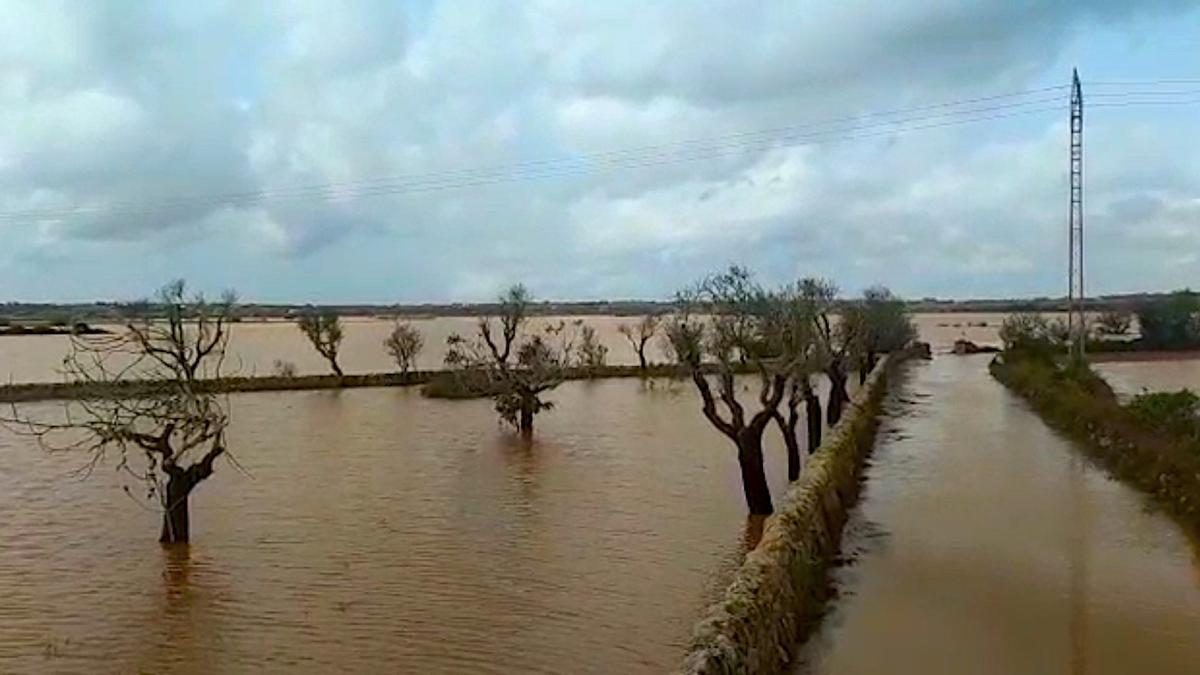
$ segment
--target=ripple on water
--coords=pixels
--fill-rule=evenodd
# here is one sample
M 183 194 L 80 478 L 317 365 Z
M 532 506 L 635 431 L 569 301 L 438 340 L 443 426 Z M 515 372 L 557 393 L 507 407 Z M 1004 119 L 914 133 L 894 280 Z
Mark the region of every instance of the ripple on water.
M 329 672 L 334 670 L 428 672 L 667 672 L 678 663 L 696 617 L 740 560 L 745 516 L 733 453 L 724 439 L 702 422 L 693 391 L 649 389 L 632 380 L 567 383 L 552 395 L 559 408 L 539 418 L 535 442 L 523 443 L 496 423 L 489 401 L 431 402 L 413 391 L 394 389 L 300 392 L 235 395 L 230 446 L 249 475 L 223 463 L 194 496 L 194 543 L 186 556 L 159 550 L 155 514 L 142 510 L 120 490 L 122 476 L 106 466 L 85 482 L 66 479 L 78 458 L 48 455 L 0 430 L 0 590 L 0 672 Z M 768 469 L 778 496 L 785 473 L 783 448 L 769 446 Z

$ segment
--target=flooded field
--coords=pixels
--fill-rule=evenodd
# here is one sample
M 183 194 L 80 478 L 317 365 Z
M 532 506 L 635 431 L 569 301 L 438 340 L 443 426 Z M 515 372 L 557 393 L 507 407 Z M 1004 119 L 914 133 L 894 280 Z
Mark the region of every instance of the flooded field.
M 1195 673 L 1200 666 L 1200 569 L 1195 546 L 1169 518 L 1148 509 L 1143 498 L 1086 463 L 1064 438 L 1049 430 L 1027 406 L 988 376 L 985 356 L 941 359 L 915 366 L 890 395 L 860 508 L 856 509 L 842 549 L 855 561 L 837 573 L 841 597 L 805 650 L 803 666 L 796 672 L 831 675 L 886 672 L 922 674 Z
M 1175 391 L 1186 388 L 1200 392 L 1200 358 L 1186 360 L 1136 361 L 1118 361 L 1097 363 L 1094 367 L 1109 383 L 1118 395 L 1126 397 L 1136 395 L 1144 390 L 1153 391 Z
M 274 321 L 237 323 L 233 328 L 226 374 L 251 375 L 271 375 L 276 359 L 293 363 L 299 375 L 329 373 L 328 364 L 314 350 L 292 322 Z M 69 338 L 60 336 L 0 336 L 0 382 L 40 382 L 59 381 L 62 359 L 69 346 Z M 389 321 L 366 319 L 344 321 L 345 336 L 340 359 L 346 373 L 387 372 L 396 369 L 381 345 L 394 324 Z M 935 351 L 947 351 L 957 338 L 965 337 L 981 344 L 998 344 L 997 332 L 1005 314 L 921 314 L 915 317 L 922 336 L 934 346 Z M 474 330 L 476 320 L 469 318 L 436 318 L 411 321 L 424 337 L 425 345 L 417 360 L 417 369 L 438 369 L 443 367 L 446 337 L 455 332 L 467 334 Z M 637 317 L 591 316 L 587 317 L 562 317 L 567 321 L 582 320 L 595 327 L 601 343 L 609 348 L 608 359 L 609 364 L 629 365 L 638 363 L 635 351 L 618 329 L 622 323 L 636 323 Z M 649 349 L 648 356 L 652 362 L 665 360 L 657 338 Z M 531 323 L 533 328 L 559 319 L 536 318 Z
M 732 447 L 703 420 L 692 387 L 664 381 L 603 380 L 565 383 L 549 397 L 558 407 L 540 418 L 533 443 L 524 443 L 497 423 L 489 401 L 428 401 L 413 388 L 244 394 L 231 397 L 234 425 L 229 445 L 245 472 L 225 461 L 193 497 L 193 543 L 188 554 L 164 553 L 156 543 L 158 515 L 121 490 L 125 476 L 108 463 L 85 481 L 71 477 L 81 458 L 44 453 L 29 440 L 0 429 L 0 672 L 363 672 L 394 663 L 396 672 L 667 672 L 677 666 L 696 616 L 722 589 L 743 551 L 744 505 Z M 852 522 L 846 546 L 859 562 L 838 572 L 843 597 L 805 652 L 804 672 L 1191 673 L 1200 659 L 1200 575 L 1195 550 L 1170 521 L 1147 510 L 1139 497 L 1088 466 L 986 372 L 987 357 L 946 357 L 914 366 L 890 398 L 863 505 Z M 281 354 L 318 373 L 322 365 L 290 324 L 241 324 L 233 340 L 244 361 L 260 364 Z M 1187 385 L 1199 362 L 1105 364 L 1100 368 L 1120 389 Z M 1000 315 L 926 315 L 919 320 L 923 336 L 942 352 L 957 336 L 992 343 Z M 64 341 L 43 337 L 1 339 L 2 368 L 43 380 Z M 382 350 L 372 351 L 390 323 L 351 322 L 345 352 L 349 372 L 387 369 Z M 437 366 L 441 334 L 470 327 L 470 319 L 420 323 L 430 345 L 422 367 Z M 617 363 L 634 360 L 612 317 L 594 318 Z M 784 489 L 783 449 L 769 432 L 768 473 L 776 498 Z
M 158 518 L 121 491 L 121 475 L 108 464 L 83 482 L 70 477 L 80 458 L 48 454 L 0 429 L 0 672 L 367 672 L 428 672 L 663 673 L 677 665 L 694 619 L 738 560 L 746 514 L 732 448 L 702 420 L 693 389 L 623 380 L 566 383 L 552 395 L 559 408 L 538 418 L 538 433 L 531 447 L 498 426 L 489 401 L 430 401 L 405 388 L 236 395 L 232 400 L 235 425 L 229 445 L 248 476 L 224 461 L 193 498 L 193 540 L 190 557 L 171 558 L 157 545 Z M 782 446 L 768 447 L 768 473 L 778 496 L 785 478 Z

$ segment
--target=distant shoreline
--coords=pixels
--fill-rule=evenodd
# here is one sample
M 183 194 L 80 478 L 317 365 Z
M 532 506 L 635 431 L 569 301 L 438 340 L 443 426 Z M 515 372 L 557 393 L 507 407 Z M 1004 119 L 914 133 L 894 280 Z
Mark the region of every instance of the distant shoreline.
M 438 378 L 453 376 L 456 371 L 438 370 L 381 373 L 349 374 L 339 377 L 333 375 L 261 376 L 230 377 L 217 380 L 203 380 L 200 385 L 204 390 L 221 393 L 316 390 L 334 390 L 381 387 L 410 387 L 428 384 Z M 114 383 L 47 382 L 35 383 L 16 383 L 0 385 L 0 403 L 7 404 L 52 400 L 72 400 L 97 397 L 125 398 L 154 391 L 162 386 L 162 382 L 126 380 Z M 577 380 L 644 377 L 653 378 L 677 377 L 681 372 L 678 366 L 671 364 L 652 364 L 644 372 L 637 365 L 610 365 L 587 368 L 571 368 L 565 373 L 564 380 Z M 448 395 L 442 392 L 436 392 L 431 395 L 437 398 L 478 398 L 487 396 L 483 393 Z
M 355 304 L 329 304 L 311 305 L 244 302 L 237 306 L 237 316 L 247 322 L 286 321 L 310 310 L 332 311 L 345 318 L 373 318 L 381 320 L 477 317 L 497 313 L 497 303 Z M 33 303 L 9 302 L 0 304 L 0 324 L 65 324 L 74 322 L 121 323 L 131 318 L 157 314 L 154 305 L 115 302 L 63 303 Z M 1062 298 L 945 300 L 926 298 L 906 301 L 911 313 L 936 314 L 1039 312 L 1067 312 L 1067 300 Z M 676 306 L 670 301 L 608 300 L 602 301 L 549 301 L 530 303 L 529 312 L 537 316 L 636 316 L 670 312 Z M 1142 302 L 1167 295 L 1158 292 L 1104 296 L 1088 300 L 1086 310 L 1094 312 L 1113 310 L 1132 310 Z
M 0 325 L 0 337 L 31 336 L 57 336 L 109 334 L 110 331 L 83 323 L 77 323 L 72 326 L 37 324 L 30 325 L 26 324 L 6 325 Z

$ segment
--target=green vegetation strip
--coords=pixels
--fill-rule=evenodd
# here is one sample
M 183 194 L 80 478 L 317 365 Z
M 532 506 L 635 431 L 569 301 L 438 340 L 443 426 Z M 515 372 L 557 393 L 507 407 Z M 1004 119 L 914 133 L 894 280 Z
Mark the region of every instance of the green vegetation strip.
M 1084 366 L 1063 367 L 1048 359 L 1007 353 L 993 360 L 989 368 L 995 378 L 1028 401 L 1047 423 L 1077 439 L 1086 453 L 1116 477 L 1150 495 L 1181 522 L 1194 535 L 1200 535 L 1200 435 L 1171 418 L 1179 409 L 1170 402 L 1185 399 L 1184 393 L 1143 395 L 1128 405 L 1122 405 L 1104 379 Z
M 724 595 L 695 627 L 682 672 L 692 674 L 779 673 L 791 660 L 812 620 L 819 615 L 827 594 L 826 572 L 838 550 L 841 531 L 857 495 L 862 464 L 872 449 L 881 399 L 886 389 L 888 374 L 908 355 L 884 356 L 853 400 L 849 411 L 814 455 L 808 458 L 800 479 L 790 485 L 775 514 L 766 523 L 761 541 L 747 556 Z

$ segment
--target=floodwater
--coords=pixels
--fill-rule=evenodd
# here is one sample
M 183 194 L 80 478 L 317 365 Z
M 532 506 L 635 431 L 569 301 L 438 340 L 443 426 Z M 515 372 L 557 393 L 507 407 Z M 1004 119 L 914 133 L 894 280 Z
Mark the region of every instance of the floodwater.
M 299 374 L 330 373 L 329 366 L 315 351 L 293 323 L 282 321 L 234 323 L 231 334 L 230 351 L 225 370 L 228 375 L 273 375 L 275 360 L 292 363 Z M 61 380 L 62 359 L 70 345 L 66 336 L 0 336 L 0 382 L 52 382 Z M 385 320 L 348 318 L 343 321 L 345 337 L 341 350 L 340 362 L 345 372 L 354 374 L 392 371 L 396 368 L 381 344 L 395 324 Z M 936 351 L 947 351 L 957 337 L 965 337 L 981 344 L 998 344 L 997 332 L 1005 314 L 954 313 L 950 314 L 922 314 L 915 317 L 923 339 L 930 341 Z M 446 337 L 452 333 L 470 335 L 475 328 L 476 319 L 461 317 L 440 317 L 410 321 L 424 336 L 424 348 L 417 358 L 417 369 L 439 369 L 443 367 Z M 529 329 L 536 330 L 550 322 L 581 320 L 596 328 L 598 339 L 609 348 L 608 363 L 616 365 L 637 364 L 636 352 L 617 328 L 623 323 L 636 324 L 638 317 L 590 316 L 588 317 L 533 318 Z M 653 362 L 664 361 L 661 338 L 657 338 L 648 346 L 648 358 Z
M 550 394 L 558 408 L 537 418 L 536 439 L 528 446 L 497 424 L 489 401 L 435 401 L 422 398 L 414 387 L 244 394 L 231 397 L 234 420 L 229 446 L 246 473 L 224 461 L 194 495 L 191 555 L 164 554 L 157 543 L 158 517 L 122 491 L 123 477 L 109 462 L 82 482 L 69 476 L 83 462 L 79 456 L 50 455 L 0 428 L 0 673 L 53 672 L 104 673 L 322 672 L 663 673 L 678 665 L 696 616 L 721 589 L 742 554 L 745 510 L 732 446 L 703 420 L 693 388 L 658 380 L 650 387 L 630 378 L 566 383 Z M 786 478 L 783 450 L 769 434 L 768 471 L 777 497 Z M 28 409 L 31 414 L 58 409 L 46 402 Z
M 1120 397 L 1125 398 L 1136 395 L 1142 391 L 1161 392 L 1171 392 L 1186 388 L 1200 392 L 1200 357 L 1183 360 L 1147 360 L 1115 361 L 1095 363 L 1093 367 L 1102 375 Z
M 913 365 L 889 398 L 862 500 L 848 529 L 842 552 L 853 561 L 836 574 L 841 597 L 805 648 L 799 673 L 1054 674 L 1200 673 L 1200 569 L 1196 548 L 1172 520 L 1148 508 L 1143 498 L 1087 463 L 1064 438 L 1047 428 L 1025 404 L 991 379 L 986 370 L 987 356 L 948 358 Z
M 83 458 L 48 453 L 0 428 L 0 673 L 249 672 L 667 672 L 678 665 L 695 619 L 720 594 L 744 552 L 744 506 L 732 447 L 702 419 L 696 394 L 686 383 L 617 379 L 566 383 L 549 395 L 558 408 L 541 416 L 531 445 L 497 424 L 489 401 L 428 401 L 413 387 L 232 395 L 231 449 L 243 469 L 225 461 L 193 497 L 193 543 L 187 553 L 165 552 L 157 545 L 158 516 L 121 488 L 129 481 L 109 461 L 84 481 L 71 476 Z M 986 357 L 945 357 L 913 366 L 889 401 L 865 495 L 845 541 L 859 562 L 838 572 L 843 596 L 805 651 L 806 672 L 1021 673 L 1196 672 L 1200 656 L 1200 575 L 1194 549 L 1170 520 L 1147 510 L 1139 497 L 1089 466 L 986 373 Z M 316 373 L 323 366 L 288 324 L 239 324 L 233 342 L 251 372 L 281 355 Z M 0 338 L 0 366 L 19 380 L 50 380 L 64 339 Z M 992 342 L 1000 315 L 929 315 L 918 318 L 923 336 L 942 352 L 956 337 Z M 350 322 L 344 352 L 350 373 L 386 369 L 383 350 L 371 351 L 387 331 L 387 321 Z M 445 333 L 470 328 L 470 319 L 435 319 L 421 324 L 431 346 L 420 366 L 436 367 Z M 612 317 L 589 317 L 613 350 L 610 362 L 633 361 Z M 783 450 L 771 432 L 767 452 L 773 495 L 783 493 Z M 59 410 L 49 401 L 28 407 L 31 414 Z M 1106 364 L 1132 371 L 1145 364 Z

